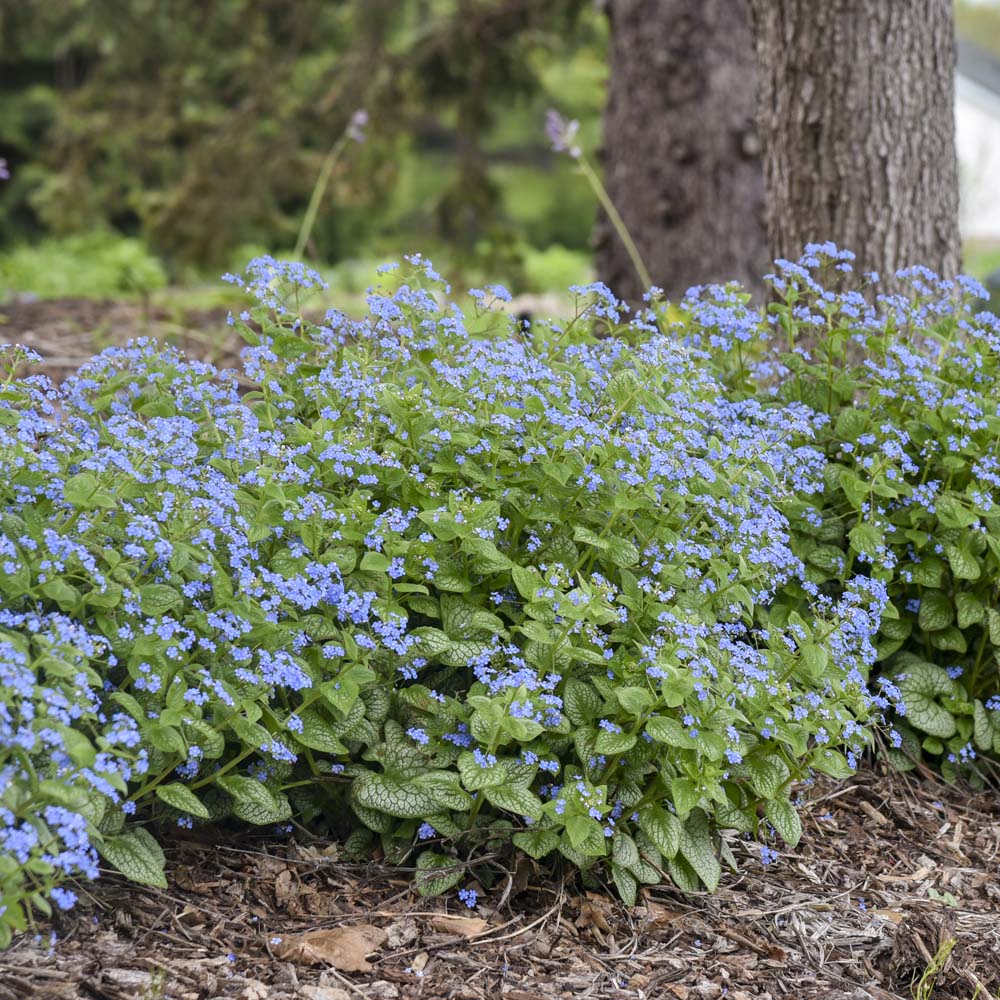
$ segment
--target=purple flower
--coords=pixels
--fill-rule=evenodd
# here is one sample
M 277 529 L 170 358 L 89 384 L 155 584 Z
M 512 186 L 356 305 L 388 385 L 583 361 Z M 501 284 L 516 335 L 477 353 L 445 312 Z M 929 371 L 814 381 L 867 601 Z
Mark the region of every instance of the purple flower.
M 546 114 L 545 132 L 551 143 L 553 151 L 558 153 L 567 152 L 572 158 L 577 159 L 583 154 L 580 148 L 574 141 L 579 129 L 579 122 L 575 120 L 567 120 L 557 110 L 549 109 Z
M 358 109 L 351 116 L 346 132 L 347 137 L 360 144 L 365 142 L 366 138 L 364 130 L 369 121 L 369 115 L 365 109 Z

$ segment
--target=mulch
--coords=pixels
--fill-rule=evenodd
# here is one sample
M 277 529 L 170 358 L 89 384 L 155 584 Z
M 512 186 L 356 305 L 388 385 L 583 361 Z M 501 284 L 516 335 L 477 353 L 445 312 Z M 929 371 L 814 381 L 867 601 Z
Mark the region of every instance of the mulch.
M 188 837 L 167 845 L 169 891 L 131 886 L 110 873 L 81 893 L 81 901 L 54 930 L 41 926 L 38 937 L 22 936 L 0 959 L 0 996 L 100 1000 L 238 998 L 242 1000 L 407 1000 L 420 997 L 462 1000 L 519 1000 L 613 998 L 864 1000 L 995 999 L 1000 992 L 1000 798 L 988 793 L 868 770 L 844 785 L 825 780 L 804 791 L 802 844 L 764 868 L 758 847 L 735 836 L 729 843 L 741 870 L 727 873 L 717 895 L 684 896 L 664 886 L 644 890 L 639 905 L 629 910 L 607 893 L 523 859 L 469 911 L 455 897 L 424 899 L 411 888 L 407 869 L 341 860 L 339 844 L 305 839 L 265 840 L 217 832 L 218 842 Z
M 32 348 L 43 356 L 44 363 L 35 368 L 58 382 L 73 374 L 97 352 L 109 346 L 123 344 L 135 337 L 150 337 L 182 349 L 190 356 L 224 367 L 240 367 L 239 353 L 244 344 L 226 322 L 229 310 L 222 307 L 196 309 L 144 304 L 136 301 L 109 299 L 62 298 L 47 300 L 13 300 L 0 306 L 0 343 L 20 343 Z

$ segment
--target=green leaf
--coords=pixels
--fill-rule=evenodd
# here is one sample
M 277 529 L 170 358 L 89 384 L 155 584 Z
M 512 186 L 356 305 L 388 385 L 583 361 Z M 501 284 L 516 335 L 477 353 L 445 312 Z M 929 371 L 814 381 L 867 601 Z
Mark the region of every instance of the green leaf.
M 163 851 L 150 833 L 143 827 L 135 826 L 125 833 L 114 836 L 102 836 L 96 839 L 96 847 L 103 858 L 131 881 L 164 889 L 168 887 L 164 871 L 165 861 Z
M 612 862 L 612 878 L 623 902 L 627 906 L 635 906 L 637 899 L 638 883 L 631 871 L 619 864 Z
M 424 851 L 418 857 L 416 863 L 417 872 L 414 879 L 414 884 L 419 894 L 424 897 L 440 895 L 450 890 L 461 881 L 464 875 L 464 866 L 456 859 L 431 851 Z
M 969 509 L 953 494 L 944 494 L 935 501 L 936 514 L 940 522 L 944 527 L 953 528 L 966 528 L 976 524 L 979 519 L 977 513 Z
M 391 564 L 391 559 L 383 553 L 375 551 L 366 551 L 361 560 L 359 567 L 360 571 L 382 574 L 387 572 Z
M 597 857 L 606 855 L 606 840 L 604 836 L 602 825 L 596 820 L 588 816 L 574 814 L 566 817 L 565 822 L 566 832 L 573 848 L 587 856 Z
M 616 688 L 615 695 L 624 710 L 632 715 L 641 716 L 653 704 L 653 696 L 647 689 L 633 686 Z
M 718 803 L 715 808 L 715 822 L 719 828 L 736 830 L 748 833 L 754 831 L 756 816 L 751 814 L 749 810 L 740 807 L 727 798 L 724 802 Z
M 556 636 L 551 629 L 539 621 L 527 619 L 517 626 L 517 630 L 530 639 L 543 645 L 554 645 L 557 641 Z
M 351 800 L 351 809 L 360 821 L 369 829 L 379 833 L 390 833 L 397 825 L 397 819 L 379 811 L 364 806 L 355 800 Z
M 811 763 L 813 768 L 836 779 L 845 779 L 852 776 L 855 772 L 846 759 L 840 752 L 834 750 L 826 749 L 815 754 Z
M 829 661 L 829 654 L 825 648 L 810 642 L 800 648 L 800 660 L 807 676 L 815 680 L 819 680 L 825 676 Z
M 919 738 L 909 727 L 897 722 L 895 726 L 902 739 L 902 745 L 898 748 L 889 745 L 887 752 L 887 756 L 893 768 L 901 772 L 906 772 L 915 769 L 916 763 L 921 757 Z
M 156 786 L 155 793 L 163 802 L 175 809 L 193 816 L 205 819 L 209 819 L 209 811 L 192 791 L 185 785 L 178 782 Z
M 944 572 L 944 563 L 935 556 L 923 556 L 920 562 L 915 564 L 910 567 L 911 574 L 914 582 L 924 587 L 939 588 L 942 583 Z
M 806 554 L 806 561 L 818 567 L 830 575 L 838 575 L 844 569 L 844 553 L 840 547 L 825 544 L 817 546 Z
M 958 579 L 974 581 L 980 578 L 982 571 L 980 563 L 977 557 L 961 545 L 945 545 L 945 552 L 952 570 L 953 575 Z
M 81 594 L 79 590 L 65 581 L 62 577 L 55 577 L 42 585 L 41 590 L 44 595 L 57 603 L 62 611 L 72 611 L 81 601 Z
M 767 802 L 765 806 L 765 816 L 784 841 L 791 847 L 795 847 L 801 838 L 802 830 L 801 821 L 797 811 L 788 799 L 780 796 Z
M 294 739 L 303 746 L 319 751 L 336 755 L 342 755 L 348 752 L 333 727 L 333 723 L 317 708 L 308 708 L 297 713 L 302 725 L 302 732 L 293 732 Z
M 701 793 L 691 780 L 675 776 L 671 781 L 671 791 L 673 803 L 679 815 L 684 817 L 701 802 Z
M 955 603 L 957 610 L 957 623 L 959 628 L 964 630 L 975 624 L 979 624 L 985 616 L 986 610 L 983 604 L 976 595 L 966 592 L 960 592 L 955 595 Z
M 550 853 L 558 847 L 559 835 L 555 829 L 530 829 L 525 831 L 520 831 L 513 834 L 512 839 L 514 845 L 536 860 L 540 859 Z
M 41 794 L 41 798 L 77 811 L 83 811 L 88 805 L 88 792 L 82 787 L 77 787 L 59 780 L 51 779 L 42 779 L 39 783 L 38 789 Z M 101 796 L 95 801 L 106 803 L 111 801 Z
M 432 790 L 420 787 L 413 781 L 397 781 L 384 774 L 368 772 L 360 775 L 356 778 L 352 787 L 352 797 L 362 805 L 399 818 L 422 818 L 426 815 L 440 810 L 437 797 Z
M 626 753 L 635 746 L 637 739 L 635 735 L 624 733 L 613 733 L 602 730 L 597 736 L 595 742 L 595 749 L 598 753 L 614 755 Z
M 621 567 L 630 567 L 638 563 L 640 555 L 639 550 L 633 542 L 621 537 L 611 536 L 608 540 L 608 556 L 615 565 Z
M 932 648 L 940 650 L 947 650 L 962 653 L 967 652 L 967 644 L 964 633 L 953 625 L 946 628 L 929 634 L 928 641 Z
M 946 739 L 955 734 L 956 728 L 955 720 L 950 711 L 939 703 L 938 698 L 954 698 L 960 693 L 957 685 L 948 675 L 944 669 L 933 664 L 919 662 L 907 665 L 897 684 L 906 707 L 905 716 L 907 723 L 928 735 Z
M 462 640 L 471 638 L 485 632 L 492 634 L 504 632 L 504 623 L 498 616 L 456 595 L 444 594 L 440 600 L 441 613 L 444 630 L 452 640 Z
M 842 409 L 838 415 L 835 426 L 835 432 L 840 441 L 854 443 L 861 434 L 867 429 L 870 417 L 867 411 L 863 408 L 849 406 Z
M 440 560 L 439 568 L 434 577 L 434 585 L 440 591 L 445 591 L 455 593 L 467 593 L 474 589 L 462 565 L 453 559 Z
M 868 522 L 862 522 L 855 525 L 849 532 L 849 538 L 855 551 L 860 554 L 866 554 L 872 557 L 876 556 L 883 548 L 885 543 L 884 533 L 881 528 Z
M 572 676 L 566 683 L 563 695 L 563 710 L 571 722 L 577 726 L 587 726 L 599 715 L 603 702 L 596 690 L 587 682 Z
M 780 757 L 771 755 L 764 757 L 752 757 L 747 762 L 752 787 L 758 796 L 767 799 L 773 799 L 783 787 L 790 778 L 788 767 Z
M 573 532 L 573 540 L 594 547 L 601 551 L 607 550 L 609 546 L 608 540 L 602 537 L 595 532 L 581 525 L 575 525 Z
M 679 853 L 712 893 L 717 889 L 721 875 L 721 867 L 716 854 L 708 817 L 701 809 L 695 809 L 687 820 L 681 833 Z
M 941 591 L 931 590 L 924 593 L 920 601 L 918 616 L 918 624 L 926 631 L 935 631 L 946 628 L 954 620 L 954 606 L 950 598 Z
M 162 584 L 146 584 L 138 588 L 140 603 L 143 614 L 153 617 L 159 617 L 175 607 L 183 603 L 182 595 L 172 587 Z
M 259 749 L 269 744 L 272 738 L 270 732 L 258 723 L 250 721 L 245 715 L 236 714 L 226 719 L 226 724 L 237 736 L 244 746 Z
M 668 861 L 668 871 L 672 880 L 683 893 L 697 893 L 701 887 L 698 875 L 683 857 L 678 856 Z
M 612 839 L 612 862 L 625 868 L 630 869 L 639 863 L 640 859 L 639 851 L 634 840 L 626 834 L 618 831 Z
M 490 575 L 512 569 L 512 564 L 510 559 L 499 550 L 493 542 L 474 536 L 464 538 L 461 544 L 462 550 L 473 554 L 472 568 L 479 574 Z
M 476 761 L 473 753 L 464 750 L 458 757 L 457 765 L 464 787 L 470 791 L 476 791 L 488 787 L 497 787 L 504 784 L 508 781 L 508 774 L 506 769 L 500 762 L 483 768 Z
M 117 506 L 117 502 L 114 496 L 107 491 L 100 489 L 98 481 L 92 473 L 86 471 L 77 474 L 66 480 L 64 487 L 64 496 L 66 501 L 79 509 L 88 510 L 99 508 L 111 509 Z
M 157 749 L 165 753 L 171 753 L 186 756 L 187 747 L 181 732 L 175 727 L 156 722 L 144 726 L 143 734 L 148 743 Z
M 486 787 L 483 792 L 487 800 L 495 807 L 518 815 L 537 819 L 542 813 L 542 801 L 525 787 L 512 785 Z
M 292 810 L 285 796 L 275 792 L 256 779 L 237 775 L 224 775 L 215 778 L 215 783 L 231 796 L 233 816 L 255 825 L 266 825 L 283 822 L 291 817 Z
M 987 614 L 990 642 L 994 647 L 1000 647 L 1000 612 L 991 607 L 987 609 Z
M 146 721 L 146 714 L 142 707 L 135 697 L 123 691 L 114 691 L 109 696 L 109 700 L 117 704 L 121 707 L 136 721 L 140 723 Z
M 471 808 L 474 800 L 461 786 L 459 776 L 451 771 L 437 770 L 429 771 L 425 770 L 414 779 L 414 783 L 420 790 L 428 792 L 433 796 L 438 808 L 434 811 L 448 810 L 465 811 Z
M 87 605 L 100 608 L 114 608 L 120 604 L 123 594 L 123 587 L 113 583 L 106 583 L 103 590 L 95 588 L 84 595 L 84 600 Z
M 521 597 L 530 602 L 535 600 L 535 596 L 543 585 L 541 577 L 535 569 L 518 566 L 514 566 L 511 571 L 512 579 L 517 590 Z
M 413 629 L 410 634 L 418 639 L 417 651 L 420 656 L 430 659 L 439 656 L 450 648 L 451 640 L 445 632 L 436 628 L 423 626 Z
M 696 740 L 690 737 L 686 728 L 678 720 L 668 717 L 657 716 L 649 719 L 646 724 L 646 731 L 655 741 L 679 748 L 692 749 L 697 746 Z
M 223 755 L 225 747 L 225 740 L 222 734 L 207 722 L 201 719 L 193 719 L 184 722 L 182 728 L 183 735 L 188 745 L 199 745 L 205 759 L 212 760 L 217 759 Z
M 993 724 L 987 711 L 982 701 L 976 699 L 974 703 L 974 740 L 978 749 L 989 752 L 992 748 L 995 736 Z
M 468 665 L 470 661 L 488 652 L 491 648 L 491 643 L 486 640 L 463 640 L 461 641 L 452 641 L 446 650 L 439 657 L 441 663 L 447 666 L 464 667 Z

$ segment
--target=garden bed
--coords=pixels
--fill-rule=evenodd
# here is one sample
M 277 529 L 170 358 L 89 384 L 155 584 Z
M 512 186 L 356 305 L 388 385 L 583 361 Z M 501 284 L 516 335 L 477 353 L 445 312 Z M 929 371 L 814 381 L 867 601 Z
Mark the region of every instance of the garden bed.
M 683 998 L 907 998 L 943 942 L 956 939 L 948 961 L 934 984 L 934 999 L 995 996 L 1000 988 L 1000 889 L 995 876 L 1000 839 L 1000 809 L 994 794 L 975 795 L 940 783 L 864 771 L 846 785 L 823 779 L 809 793 L 802 844 L 763 869 L 754 844 L 733 843 L 743 871 L 725 876 L 717 896 L 684 897 L 663 887 L 648 890 L 632 911 L 568 879 L 539 878 L 526 860 L 474 910 L 417 896 L 404 870 L 338 861 L 338 844 L 238 838 L 209 829 L 168 846 L 170 890 L 146 889 L 104 876 L 60 927 L 54 951 L 22 939 L 0 959 L 0 997 L 98 998 L 102 1000 L 236 998 L 247 1000 L 333 1000 L 432 997 L 522 1000 L 553 997 Z M 360 973 L 281 959 L 279 943 L 313 930 L 371 925 L 388 935 L 368 959 L 372 971 Z
M 239 367 L 239 354 L 244 342 L 225 324 L 228 311 L 225 307 L 196 308 L 174 307 L 117 299 L 59 298 L 61 299 L 15 300 L 0 305 L 0 342 L 23 344 L 39 353 L 43 359 L 36 369 L 58 382 L 77 371 L 96 352 L 110 345 L 121 345 L 136 337 L 152 337 L 180 348 L 189 356 L 210 362 L 220 367 Z

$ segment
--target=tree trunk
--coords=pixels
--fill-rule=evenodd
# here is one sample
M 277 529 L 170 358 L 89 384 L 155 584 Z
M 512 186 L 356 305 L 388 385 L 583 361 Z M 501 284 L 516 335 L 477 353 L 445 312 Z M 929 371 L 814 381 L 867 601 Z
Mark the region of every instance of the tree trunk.
M 958 173 L 955 146 L 954 96 L 955 48 L 952 0 L 751 0 L 754 42 L 758 60 L 759 118 L 767 196 L 768 237 L 772 256 L 795 259 L 805 243 L 830 241 L 857 254 L 856 271 L 875 270 L 882 276 L 881 291 L 892 290 L 897 268 L 921 263 L 950 278 L 960 269 L 961 251 L 958 224 Z
M 603 165 L 605 185 L 655 282 L 677 299 L 693 284 L 738 280 L 755 289 L 768 263 L 763 208 L 763 182 L 755 120 L 754 59 L 746 0 L 606 0 L 611 29 L 610 80 L 604 119 Z M 602 212 L 595 237 L 597 273 L 618 295 L 635 302 L 643 290 L 618 235 Z

